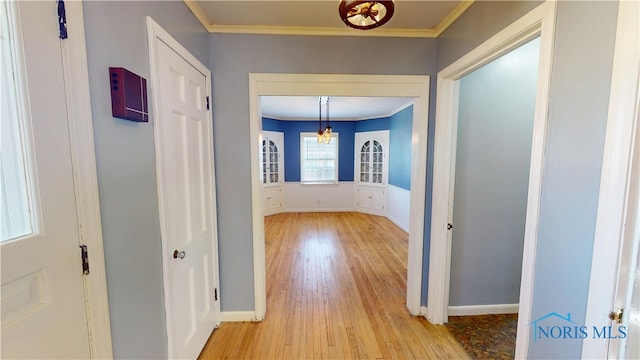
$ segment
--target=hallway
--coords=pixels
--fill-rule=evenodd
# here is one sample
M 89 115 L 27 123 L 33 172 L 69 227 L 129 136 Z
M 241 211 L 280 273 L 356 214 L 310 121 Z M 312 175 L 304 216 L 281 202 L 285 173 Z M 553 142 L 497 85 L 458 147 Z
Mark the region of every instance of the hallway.
M 229 358 L 234 359 L 344 359 L 469 358 L 444 326 L 431 326 L 424 318 L 410 316 L 405 306 L 406 286 L 407 234 L 385 218 L 358 213 L 285 213 L 265 217 L 267 279 L 267 316 L 261 323 L 223 323 L 212 335 L 200 356 L 201 359 Z

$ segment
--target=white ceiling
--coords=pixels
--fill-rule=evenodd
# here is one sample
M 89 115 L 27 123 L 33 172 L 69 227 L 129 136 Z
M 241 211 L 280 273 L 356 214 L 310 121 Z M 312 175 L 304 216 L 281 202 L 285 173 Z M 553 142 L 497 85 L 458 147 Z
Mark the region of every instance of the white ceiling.
M 413 98 L 389 97 L 330 97 L 329 106 L 329 121 L 349 121 L 387 117 L 412 104 Z M 261 104 L 262 116 L 280 120 L 318 120 L 319 112 L 318 96 L 261 96 Z M 323 122 L 326 117 L 326 106 L 322 105 L 322 114 Z
M 349 28 L 340 20 L 338 10 L 339 0 L 184 0 L 185 3 L 208 31 L 216 33 L 288 34 L 299 35 L 371 36 L 425 37 L 434 39 L 472 4 L 474 0 L 394 0 L 395 11 L 390 21 L 381 27 L 364 31 Z
M 338 12 L 339 0 L 185 0 L 185 3 L 206 29 L 212 33 L 269 34 L 303 35 L 354 36 L 414 37 L 435 38 L 442 32 L 472 4 L 474 0 L 394 0 L 395 9 L 394 14 L 390 21 L 379 28 L 363 31 L 347 27 L 341 20 Z M 380 97 L 373 98 L 353 97 L 332 97 L 330 107 L 330 120 L 359 120 L 390 116 L 410 104 L 413 99 Z M 261 98 L 262 116 L 283 120 L 318 120 L 318 96 L 275 96 Z

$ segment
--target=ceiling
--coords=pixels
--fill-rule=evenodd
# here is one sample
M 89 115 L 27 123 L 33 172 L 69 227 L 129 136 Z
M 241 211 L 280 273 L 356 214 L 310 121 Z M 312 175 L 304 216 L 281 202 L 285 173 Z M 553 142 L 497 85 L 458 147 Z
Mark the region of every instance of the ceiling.
M 340 19 L 338 12 L 339 0 L 333 0 L 184 0 L 185 3 L 207 30 L 212 33 L 282 34 L 299 35 L 367 36 L 435 38 L 460 16 L 473 2 L 473 0 L 394 0 L 395 12 L 390 21 L 379 28 L 367 30 L 358 30 L 347 27 Z
M 390 116 L 412 104 L 413 98 L 391 97 L 331 97 L 329 103 L 330 107 L 329 112 L 329 121 L 353 121 L 386 117 Z M 318 120 L 319 114 L 318 96 L 261 96 L 261 109 L 263 117 L 271 118 L 281 120 Z M 322 105 L 322 114 L 323 122 L 326 117 L 326 106 Z
M 390 21 L 381 27 L 364 31 L 350 28 L 340 20 L 338 10 L 339 0 L 184 0 L 184 2 L 206 29 L 211 33 L 295 35 L 397 37 L 409 37 L 436 38 L 470 6 L 474 0 L 394 0 L 395 9 L 394 14 Z M 412 99 L 405 98 L 359 97 L 332 97 L 330 105 L 330 120 L 360 120 L 389 116 L 411 104 Z M 261 101 L 262 116 L 283 120 L 318 120 L 318 96 L 262 96 Z M 323 119 L 326 114 L 323 107 Z

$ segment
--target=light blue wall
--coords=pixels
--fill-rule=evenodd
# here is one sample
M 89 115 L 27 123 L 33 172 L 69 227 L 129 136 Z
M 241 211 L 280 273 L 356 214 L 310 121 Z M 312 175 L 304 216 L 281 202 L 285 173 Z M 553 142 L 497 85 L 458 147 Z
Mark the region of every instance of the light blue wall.
M 106 267 L 114 358 L 141 359 L 158 359 L 167 357 L 167 340 L 165 320 L 160 236 L 153 128 L 153 123 L 136 123 L 112 117 L 108 67 L 123 67 L 146 78 L 149 87 L 149 64 L 145 15 L 150 15 L 204 64 L 208 64 L 208 35 L 182 2 L 152 1 L 89 1 L 83 3 L 96 156 Z
M 438 37 L 437 66 L 438 72 L 488 39 L 499 31 L 539 5 L 543 1 L 477 1 Z M 435 118 L 436 93 L 434 89 L 436 85 L 436 76 L 431 78 L 430 105 L 430 119 L 428 131 L 427 167 L 426 185 L 425 238 L 423 249 L 423 279 L 421 299 L 421 305 L 426 306 L 427 302 L 430 240 L 429 236 L 431 229 L 431 212 L 433 177 L 433 152 L 435 129 L 434 121 L 430 121 Z
M 453 224 L 449 305 L 456 306 L 504 304 L 518 304 L 522 263 L 529 171 L 538 68 L 539 39 L 535 39 L 460 79 Z
M 604 1 L 562 1 L 557 3 L 557 12 L 548 117 L 539 227 L 536 253 L 537 257 L 534 283 L 533 320 L 554 311 L 560 314 L 570 313 L 576 323 L 584 322 L 590 272 L 597 204 L 610 83 L 618 2 Z M 449 28 L 438 38 L 438 68 L 442 69 L 535 6 L 533 2 L 476 2 Z M 529 358 L 581 358 L 582 340 L 529 340 Z
M 570 313 L 573 321 L 579 324 L 584 324 L 590 273 L 606 124 L 617 19 L 618 2 L 582 2 L 560 1 L 558 5 L 547 134 L 538 236 L 532 319 L 536 319 L 551 312 L 562 314 Z M 580 358 L 582 345 L 582 340 L 546 340 L 530 341 L 529 358 Z
M 380 38 L 317 36 L 285 36 L 229 34 L 210 34 L 210 68 L 213 73 L 213 106 L 218 204 L 220 272 L 221 284 L 221 305 L 223 311 L 249 311 L 254 309 L 253 266 L 253 242 L 251 208 L 251 161 L 249 131 L 249 73 L 290 73 L 435 75 L 436 40 L 412 38 Z M 436 92 L 432 84 L 431 91 Z M 220 156 L 227 153 L 232 156 Z
M 389 119 L 390 141 L 389 148 L 389 184 L 406 190 L 410 190 L 411 174 L 412 137 L 413 115 L 413 106 L 410 106 L 392 115 Z

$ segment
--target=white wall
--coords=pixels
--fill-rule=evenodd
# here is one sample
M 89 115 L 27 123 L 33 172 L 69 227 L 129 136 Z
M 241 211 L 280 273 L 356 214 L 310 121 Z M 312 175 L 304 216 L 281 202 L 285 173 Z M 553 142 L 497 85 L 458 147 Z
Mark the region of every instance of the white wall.
M 320 211 L 354 211 L 354 182 L 341 182 L 337 184 L 302 184 L 298 182 L 285 182 L 284 187 L 284 212 L 291 212 Z
M 390 185 L 388 187 L 388 209 L 387 218 L 390 220 L 406 232 L 409 232 L 410 200 L 411 192 L 402 188 Z

